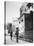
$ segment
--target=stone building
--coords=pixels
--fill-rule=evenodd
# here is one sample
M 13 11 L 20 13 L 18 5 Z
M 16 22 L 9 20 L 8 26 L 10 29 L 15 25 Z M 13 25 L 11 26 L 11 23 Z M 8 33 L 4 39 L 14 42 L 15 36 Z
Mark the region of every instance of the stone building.
M 25 29 L 24 32 L 25 30 L 24 35 L 24 39 L 29 42 L 33 42 L 33 3 L 27 3 L 26 7 L 25 7 L 23 11 L 23 4 L 22 7 L 20 9 L 20 18 L 18 18 L 19 22 L 19 23 L 23 22 L 23 15 L 24 17 L 24 23 L 25 21 L 24 28 Z M 24 4 L 24 6 L 25 6 L 25 5 Z M 23 25 L 23 24 L 22 23 L 22 25 Z

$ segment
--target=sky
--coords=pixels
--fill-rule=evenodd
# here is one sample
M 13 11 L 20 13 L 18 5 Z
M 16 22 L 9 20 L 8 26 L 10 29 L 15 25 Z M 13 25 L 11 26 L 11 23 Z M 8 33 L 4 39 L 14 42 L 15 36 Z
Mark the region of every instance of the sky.
M 17 19 L 20 15 L 20 8 L 22 4 L 22 2 L 6 2 L 6 23 L 12 23 L 12 20 L 16 20 L 16 17 Z

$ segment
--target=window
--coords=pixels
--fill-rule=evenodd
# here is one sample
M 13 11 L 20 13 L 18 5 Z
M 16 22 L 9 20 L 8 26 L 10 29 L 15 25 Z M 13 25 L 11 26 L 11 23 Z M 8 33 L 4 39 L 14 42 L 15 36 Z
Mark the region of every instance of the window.
M 23 22 L 23 19 L 20 21 Z
M 20 25 L 20 22 L 19 23 Z

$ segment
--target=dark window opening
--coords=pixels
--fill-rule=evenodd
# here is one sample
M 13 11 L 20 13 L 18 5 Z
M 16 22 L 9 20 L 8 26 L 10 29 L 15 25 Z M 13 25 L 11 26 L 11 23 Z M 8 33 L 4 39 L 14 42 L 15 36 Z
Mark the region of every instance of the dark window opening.
M 20 25 L 20 22 L 19 23 Z
M 23 18 L 21 21 L 23 22 Z

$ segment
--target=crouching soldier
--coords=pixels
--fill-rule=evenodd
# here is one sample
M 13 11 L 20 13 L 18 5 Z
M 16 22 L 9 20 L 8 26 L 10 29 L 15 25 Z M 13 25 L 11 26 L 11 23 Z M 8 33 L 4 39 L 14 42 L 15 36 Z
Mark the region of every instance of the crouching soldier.
M 17 26 L 16 31 L 16 41 L 18 44 L 18 40 L 19 32 L 19 28 Z

